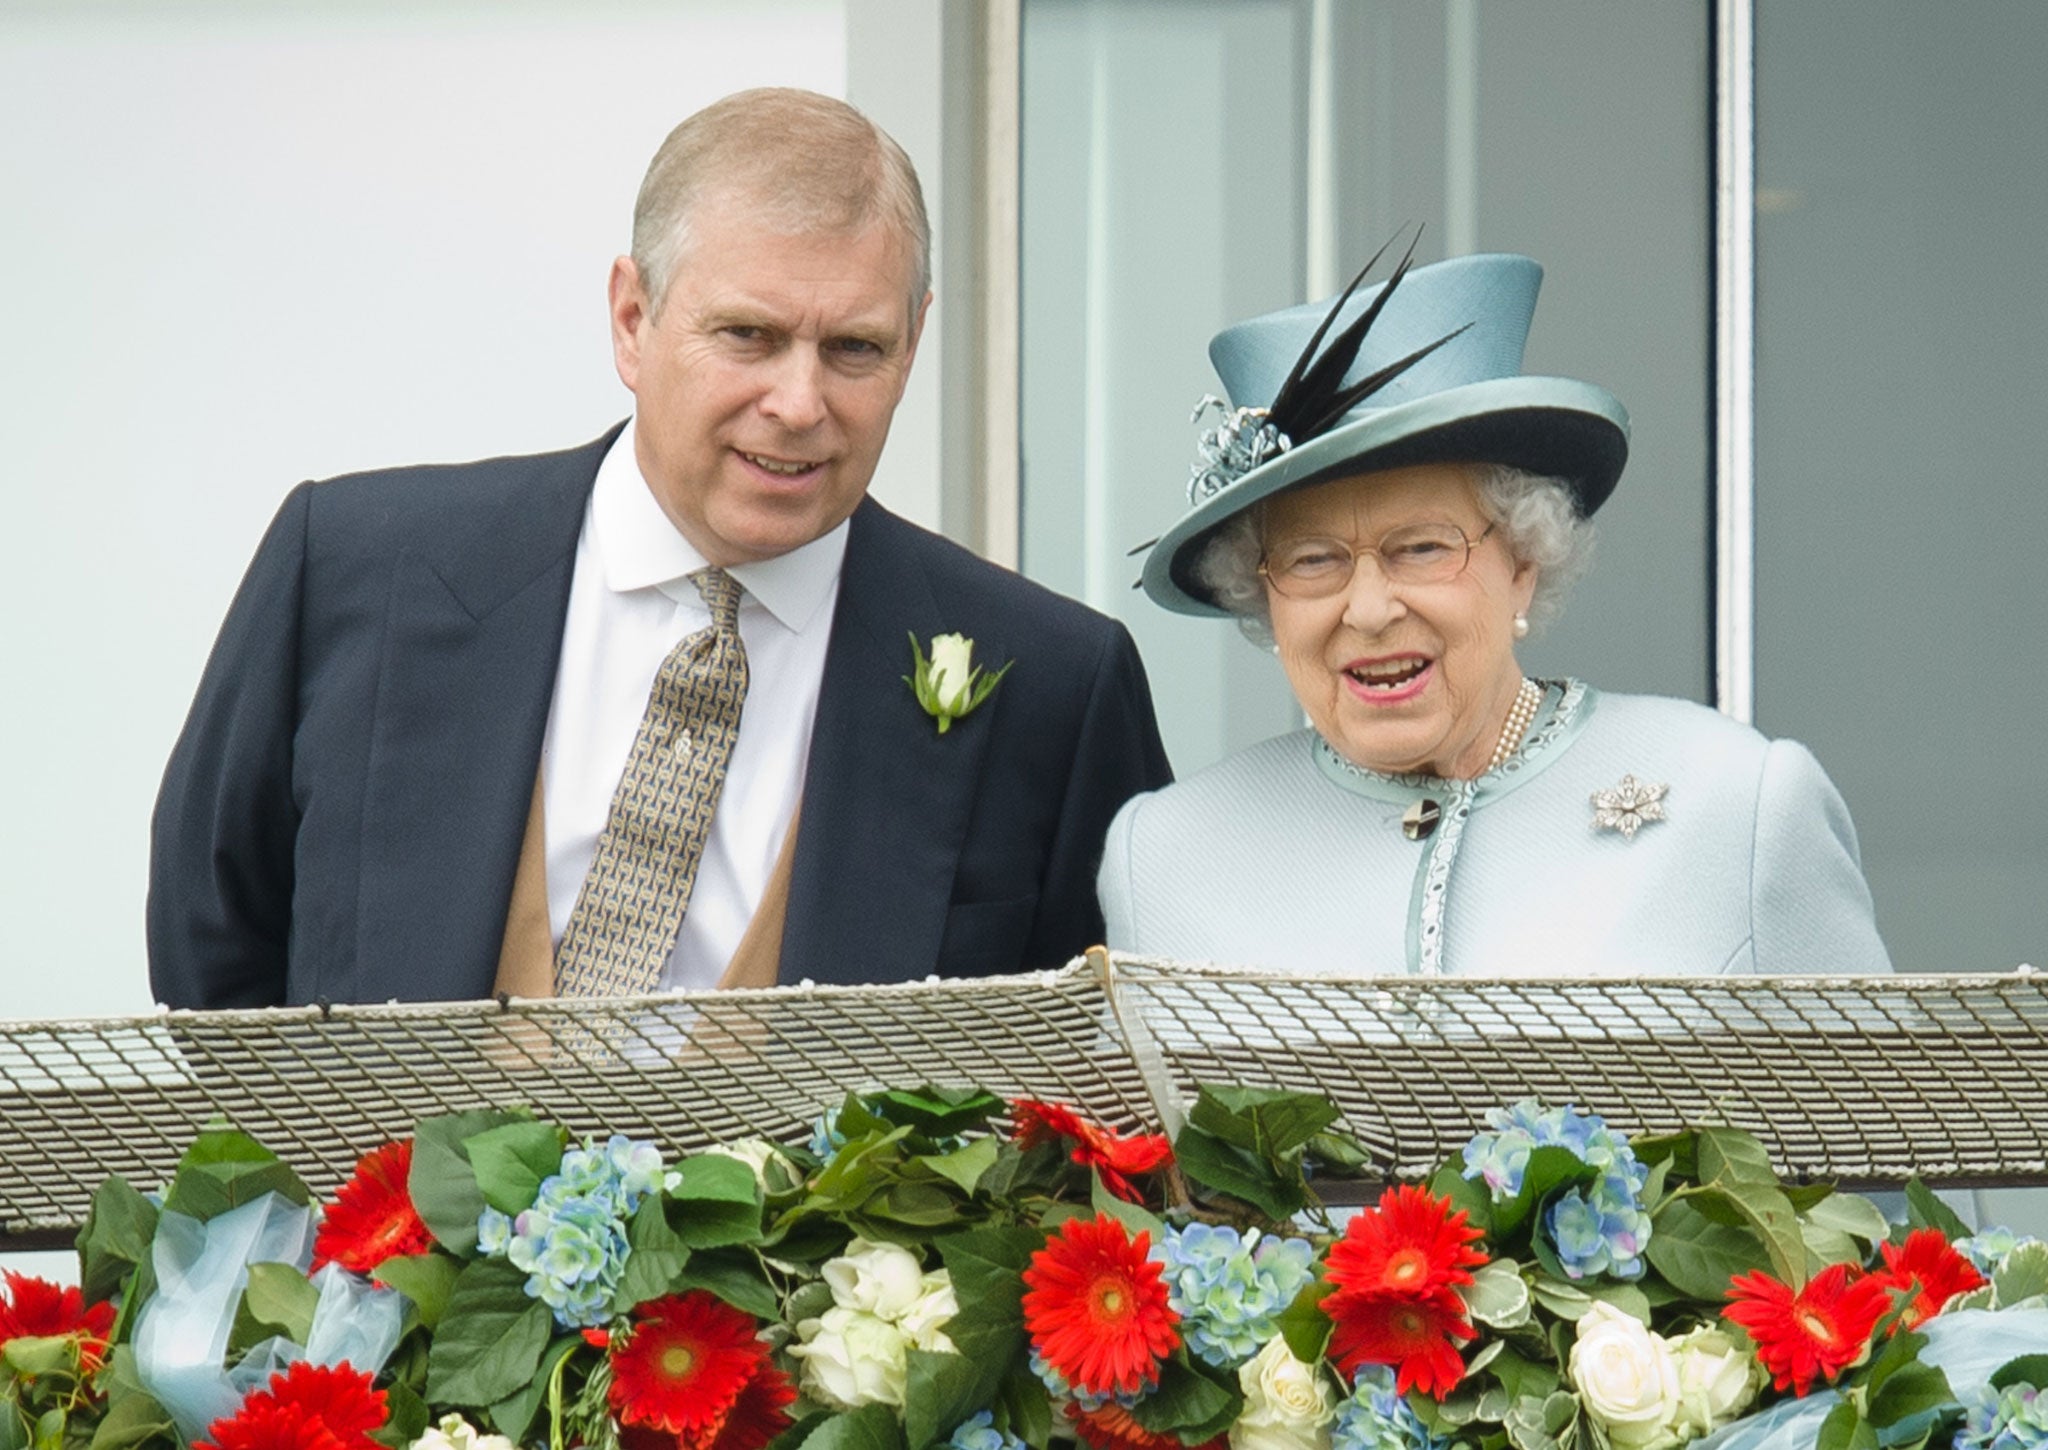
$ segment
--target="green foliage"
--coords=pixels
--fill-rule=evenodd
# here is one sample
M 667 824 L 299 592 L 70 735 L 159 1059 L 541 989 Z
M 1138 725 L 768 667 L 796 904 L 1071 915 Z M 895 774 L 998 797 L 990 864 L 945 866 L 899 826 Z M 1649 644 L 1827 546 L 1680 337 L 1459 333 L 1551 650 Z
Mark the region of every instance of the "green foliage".
M 464 1149 L 479 1191 L 488 1205 L 511 1217 L 535 1203 L 541 1184 L 560 1169 L 565 1137 L 557 1126 L 523 1119 L 475 1134 L 464 1140 Z
M 443 1318 L 460 1267 L 456 1261 L 444 1254 L 428 1253 L 422 1255 L 392 1257 L 379 1266 L 374 1277 L 406 1296 L 412 1302 L 421 1323 L 430 1331 L 437 1328 Z
M 1330 1131 L 1338 1116 L 1334 1104 L 1317 1095 L 1282 1090 L 1203 1085 L 1173 1148 L 1181 1171 L 1192 1183 L 1248 1204 L 1276 1222 L 1294 1215 L 1311 1201 L 1306 1162 L 1312 1149 L 1317 1162 L 1336 1164 L 1365 1163 L 1369 1158 L 1364 1149 L 1346 1136 Z
M 162 1209 L 205 1221 L 274 1191 L 294 1204 L 305 1205 L 311 1198 L 298 1176 L 273 1153 L 246 1135 L 222 1126 L 203 1131 L 179 1161 Z
M 468 1156 L 468 1140 L 496 1128 L 528 1121 L 525 1115 L 479 1110 L 422 1120 L 416 1127 L 408 1190 L 416 1211 L 437 1241 L 454 1254 L 467 1255 L 476 1251 L 478 1219 L 488 1204 Z
M 464 1266 L 454 1284 L 440 1332 L 434 1337 L 428 1361 L 427 1396 L 433 1402 L 483 1408 L 508 1398 L 531 1382 L 553 1326 L 552 1314 L 545 1305 L 525 1295 L 525 1274 L 503 1260 L 477 1259 Z
M 80 1289 L 88 1303 L 112 1298 L 130 1272 L 147 1259 L 160 1216 L 157 1207 L 125 1181 L 110 1176 L 96 1188 L 86 1220 L 76 1240 L 81 1264 Z

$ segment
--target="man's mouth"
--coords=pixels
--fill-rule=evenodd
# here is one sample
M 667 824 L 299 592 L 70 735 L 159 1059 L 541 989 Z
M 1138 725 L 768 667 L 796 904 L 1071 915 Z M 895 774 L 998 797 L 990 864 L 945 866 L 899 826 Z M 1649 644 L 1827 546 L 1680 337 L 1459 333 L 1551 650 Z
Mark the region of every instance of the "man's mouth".
M 1393 692 L 1409 685 L 1431 666 L 1432 661 L 1423 657 L 1410 656 L 1393 659 L 1353 663 L 1342 670 L 1346 676 L 1368 690 Z
M 818 469 L 822 465 L 812 461 L 775 458 L 742 450 L 736 450 L 744 460 L 766 472 L 783 477 L 795 478 Z

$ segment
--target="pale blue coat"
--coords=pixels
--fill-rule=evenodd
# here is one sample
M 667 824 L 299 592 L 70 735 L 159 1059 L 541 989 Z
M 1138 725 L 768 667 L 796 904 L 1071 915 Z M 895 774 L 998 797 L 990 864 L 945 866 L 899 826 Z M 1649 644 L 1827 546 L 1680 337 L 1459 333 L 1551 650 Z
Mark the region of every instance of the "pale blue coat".
M 1267 740 L 1179 783 L 1129 800 L 1111 825 L 1098 883 L 1111 948 L 1150 955 L 1279 969 L 1387 974 L 1688 975 L 1889 971 L 1846 805 L 1810 752 L 1689 702 L 1604 693 L 1567 681 L 1550 685 L 1523 749 L 1500 769 L 1468 782 L 1379 775 L 1350 766 L 1307 730 Z M 1664 786 L 1665 819 L 1645 821 L 1632 838 L 1594 825 L 1593 793 L 1618 787 L 1625 775 Z M 1402 813 L 1425 795 L 1443 807 L 1440 825 L 1424 840 L 1406 839 Z

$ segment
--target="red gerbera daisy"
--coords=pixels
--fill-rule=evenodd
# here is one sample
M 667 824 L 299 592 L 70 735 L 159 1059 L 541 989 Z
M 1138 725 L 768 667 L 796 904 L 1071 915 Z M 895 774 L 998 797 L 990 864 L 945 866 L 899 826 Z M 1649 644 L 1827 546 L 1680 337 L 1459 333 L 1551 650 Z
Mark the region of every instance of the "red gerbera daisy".
M 1072 1143 L 1071 1160 L 1098 1173 L 1106 1189 L 1127 1201 L 1138 1202 L 1143 1197 L 1128 1175 L 1156 1172 L 1172 1160 L 1170 1141 L 1162 1134 L 1118 1135 L 1087 1121 L 1067 1107 L 1022 1098 L 1011 1103 L 1016 1140 L 1025 1148 L 1061 1139 Z
M 102 1365 L 116 1312 L 112 1304 L 102 1302 L 86 1308 L 79 1288 L 64 1287 L 43 1279 L 10 1271 L 0 1271 L 7 1290 L 0 1298 L 0 1345 L 19 1337 L 45 1338 L 78 1335 L 81 1373 L 90 1375 Z
M 1946 1236 L 1938 1228 L 1928 1227 L 1909 1233 L 1903 1246 L 1880 1245 L 1887 1271 L 1872 1276 L 1889 1290 L 1908 1292 L 1907 1309 L 1893 1327 L 1916 1328 L 1940 1312 L 1955 1295 L 1981 1287 L 1986 1281 L 1972 1263 L 1952 1246 Z
M 268 1389 L 248 1395 L 235 1416 L 214 1421 L 209 1430 L 213 1440 L 196 1442 L 194 1450 L 381 1450 L 369 1433 L 383 1426 L 387 1416 L 385 1392 L 372 1388 L 372 1377 L 345 1364 L 329 1368 L 302 1361 L 273 1376 Z
M 1398 1394 L 1415 1388 L 1440 1400 L 1460 1382 L 1465 1370 L 1456 1340 L 1469 1341 L 1477 1336 L 1455 1291 L 1447 1287 L 1424 1299 L 1351 1291 L 1331 1295 L 1322 1305 L 1334 1324 L 1328 1354 L 1348 1379 L 1364 1364 L 1390 1365 L 1395 1368 Z
M 1064 1413 L 1074 1427 L 1077 1437 L 1092 1450 L 1223 1450 L 1229 1443 L 1227 1431 L 1195 1447 L 1188 1447 L 1177 1435 L 1150 1431 L 1139 1425 L 1129 1412 L 1113 1401 L 1096 1410 L 1087 1412 L 1071 1402 Z
M 786 1408 L 797 1399 L 797 1390 L 786 1375 L 765 1358 L 759 1365 L 709 1440 L 666 1432 L 649 1426 L 620 1424 L 619 1437 L 624 1450 L 760 1450 L 792 1424 Z
M 1483 1235 L 1469 1224 L 1464 1210 L 1452 1211 L 1448 1198 L 1437 1198 L 1420 1186 L 1404 1185 L 1386 1189 L 1375 1208 L 1355 1215 L 1328 1255 L 1328 1279 L 1338 1290 L 1424 1300 L 1452 1286 L 1473 1282 L 1469 1270 L 1488 1262 L 1486 1254 L 1469 1246 Z
M 1022 1301 L 1025 1326 L 1037 1353 L 1068 1383 L 1092 1394 L 1131 1393 L 1155 1384 L 1161 1362 L 1180 1342 L 1160 1266 L 1148 1258 L 1149 1234 L 1140 1232 L 1133 1241 L 1120 1221 L 1105 1215 L 1067 1221 L 1034 1256 L 1022 1277 L 1027 1289 Z
M 407 1186 L 413 1150 L 412 1140 L 405 1139 L 386 1144 L 363 1155 L 351 1176 L 338 1190 L 317 1231 L 314 1249 L 314 1268 L 333 1262 L 368 1275 L 389 1258 L 428 1252 L 433 1239 L 413 1206 Z
M 1863 1275 L 1851 1264 L 1835 1264 L 1816 1275 L 1798 1292 L 1760 1271 L 1732 1278 L 1727 1318 L 1745 1328 L 1756 1345 L 1759 1361 L 1772 1375 L 1776 1388 L 1805 1396 L 1817 1377 L 1831 1380 L 1865 1354 L 1875 1324 L 1890 1306 L 1889 1286 L 1877 1276 Z
M 769 1355 L 754 1318 L 702 1289 L 657 1299 L 638 1308 L 629 1333 L 614 1337 L 609 1353 L 613 1376 L 608 1398 L 622 1425 L 641 1426 L 668 1433 L 682 1444 L 701 1448 L 713 1445 Z

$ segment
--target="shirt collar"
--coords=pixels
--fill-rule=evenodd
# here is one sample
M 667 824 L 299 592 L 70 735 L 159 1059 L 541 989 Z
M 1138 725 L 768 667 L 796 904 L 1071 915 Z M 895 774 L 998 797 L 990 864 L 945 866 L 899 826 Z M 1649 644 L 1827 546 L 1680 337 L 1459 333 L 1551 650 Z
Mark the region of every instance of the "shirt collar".
M 607 587 L 618 593 L 654 587 L 676 600 L 696 604 L 702 601 L 687 576 L 708 562 L 666 517 L 640 470 L 634 448 L 635 426 L 629 421 L 605 456 L 595 479 L 590 506 L 590 527 Z M 800 633 L 838 588 L 850 522 L 844 521 L 826 534 L 775 558 L 732 566 L 727 572 L 785 628 Z

